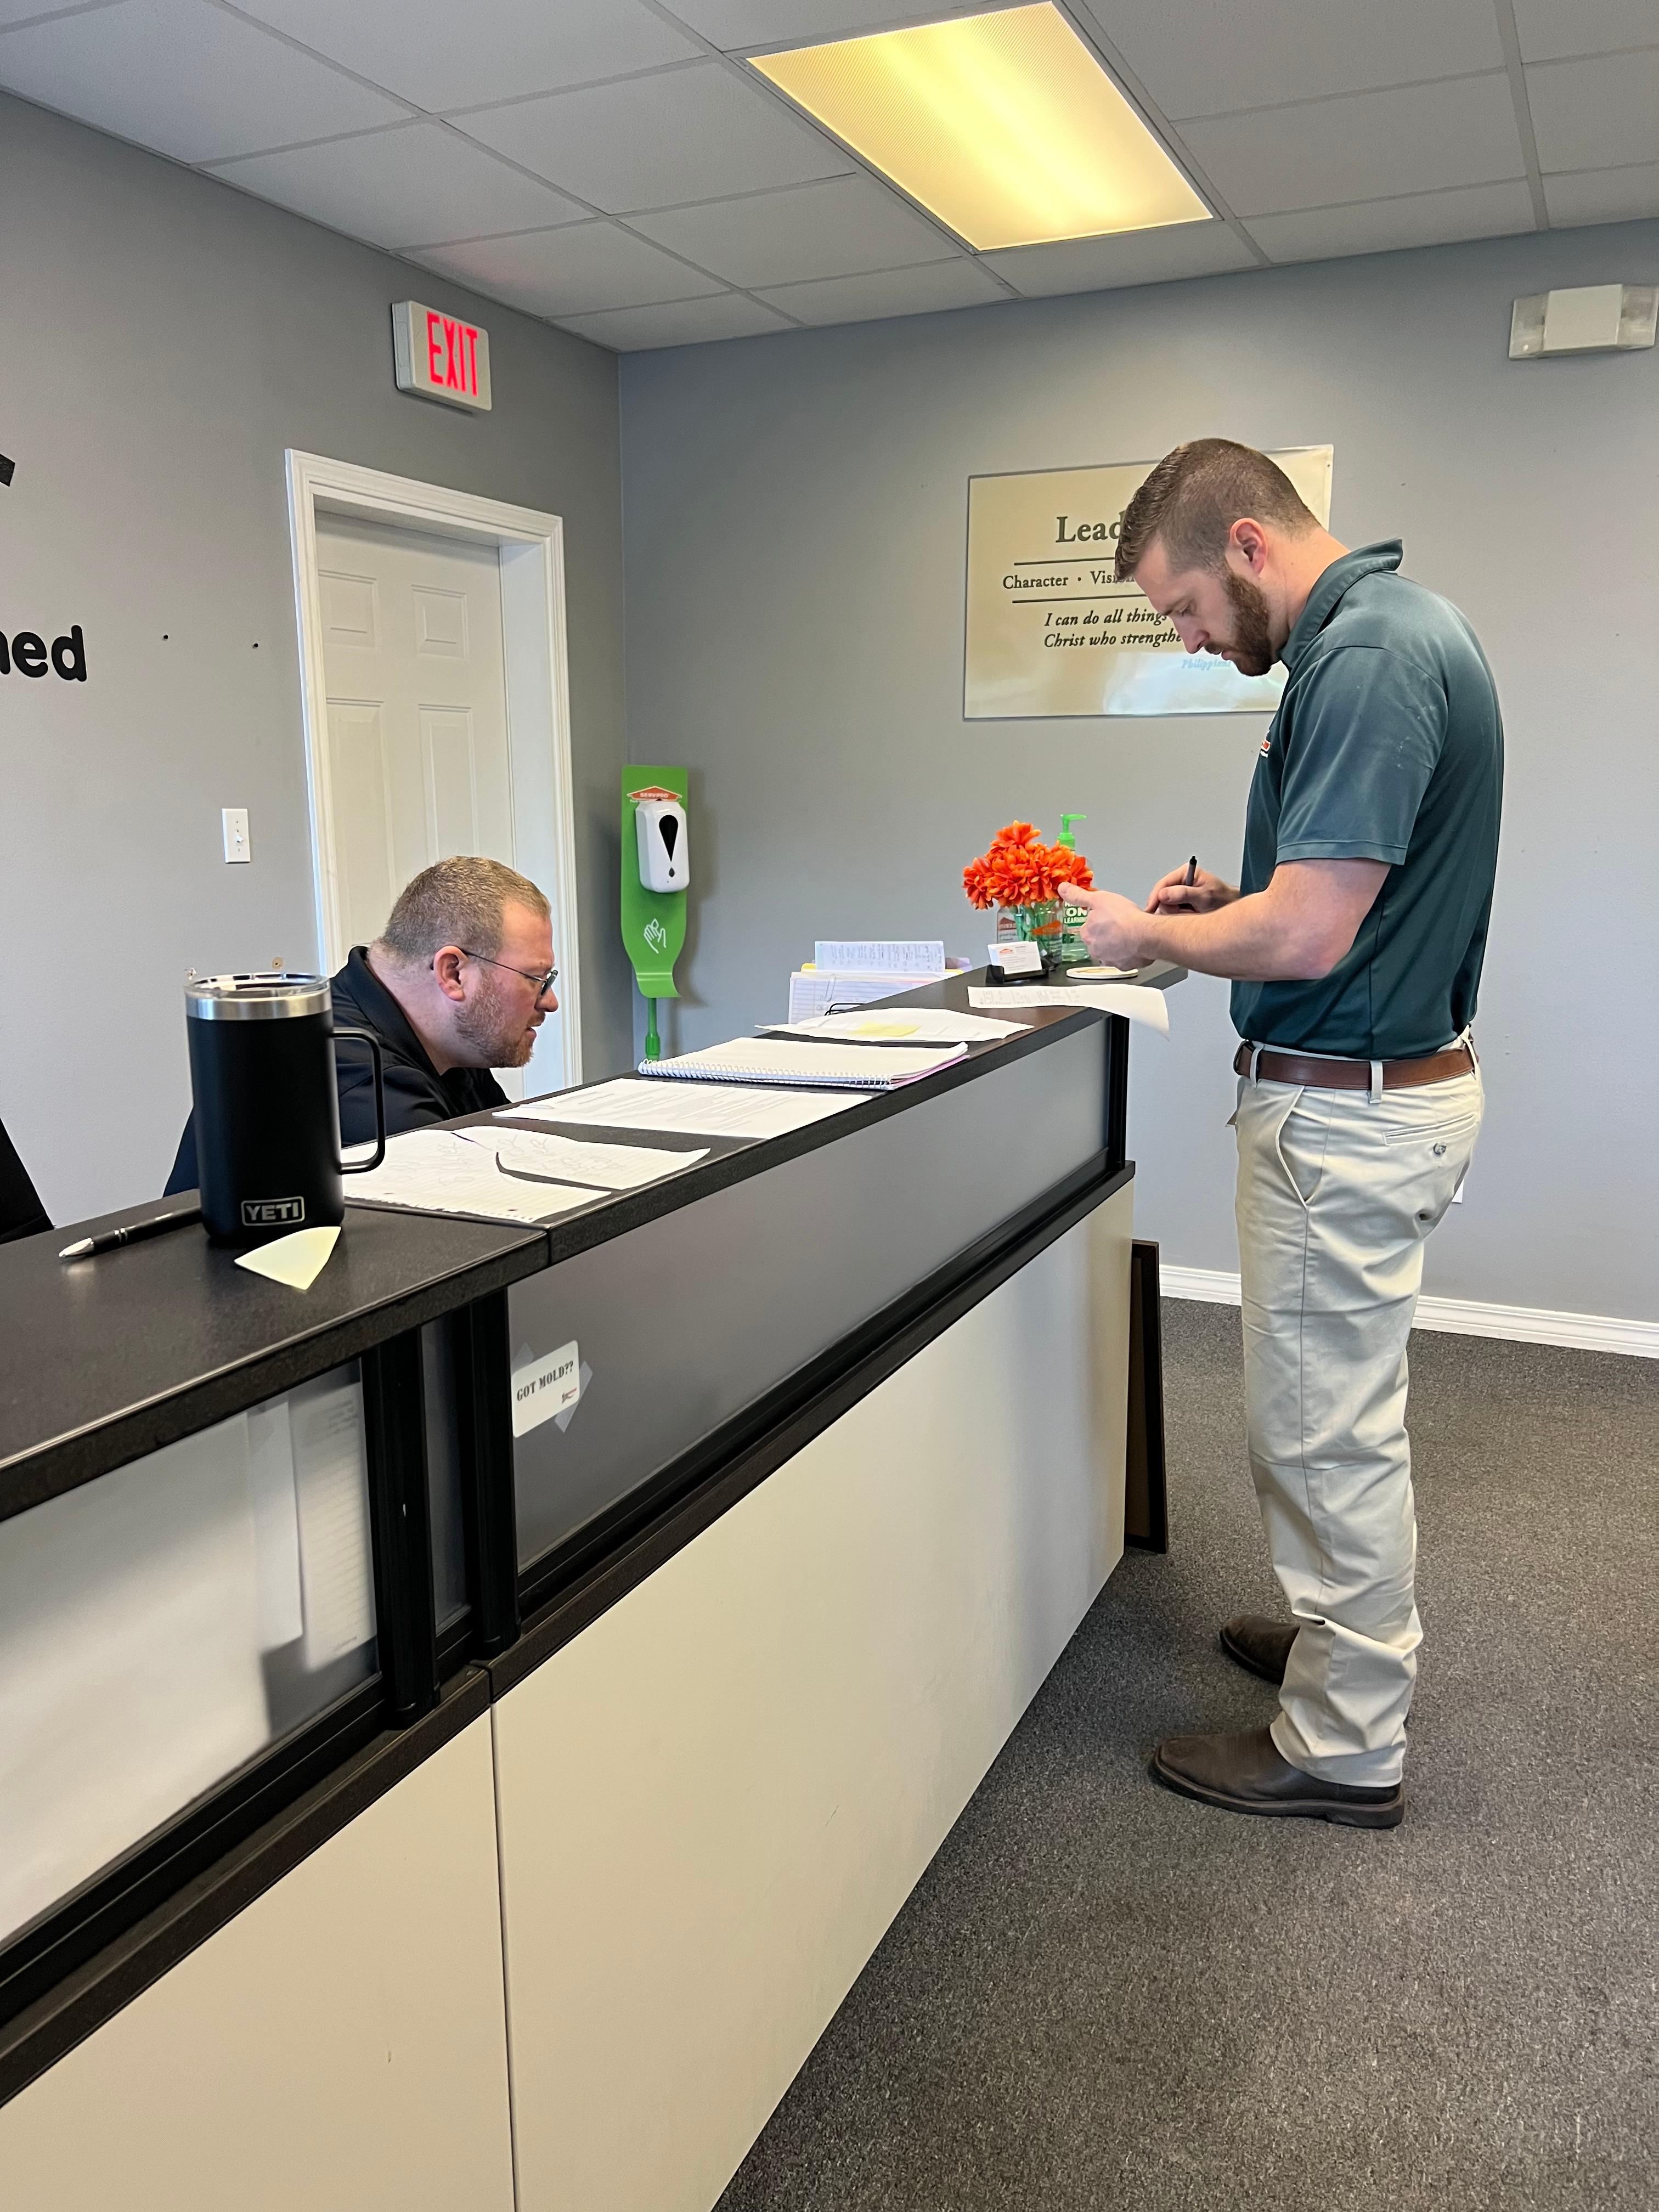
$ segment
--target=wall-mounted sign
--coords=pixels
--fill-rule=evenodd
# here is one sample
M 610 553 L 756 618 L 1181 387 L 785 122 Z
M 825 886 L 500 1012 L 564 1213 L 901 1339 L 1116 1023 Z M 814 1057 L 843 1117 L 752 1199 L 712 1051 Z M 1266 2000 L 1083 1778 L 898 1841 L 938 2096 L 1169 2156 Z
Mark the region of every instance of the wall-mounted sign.
M 398 387 L 441 403 L 477 411 L 489 411 L 491 400 L 488 333 L 481 327 L 411 301 L 396 302 L 392 308 L 396 380 Z
M 64 681 L 83 682 L 87 680 L 85 642 L 82 626 L 77 623 L 47 644 L 43 635 L 25 630 L 17 631 L 9 639 L 0 632 L 0 678 L 14 672 L 30 678 L 44 678 L 51 671 Z
M 964 718 L 1000 719 L 1272 711 L 1283 690 L 1284 671 L 1251 679 L 1212 654 L 1187 655 L 1173 628 L 1159 619 L 1135 586 L 1113 580 L 1114 556 L 1123 511 L 1156 463 L 1140 463 L 970 477 L 969 495 Z M 1322 445 L 1272 454 L 1322 526 L 1328 527 L 1333 448 Z

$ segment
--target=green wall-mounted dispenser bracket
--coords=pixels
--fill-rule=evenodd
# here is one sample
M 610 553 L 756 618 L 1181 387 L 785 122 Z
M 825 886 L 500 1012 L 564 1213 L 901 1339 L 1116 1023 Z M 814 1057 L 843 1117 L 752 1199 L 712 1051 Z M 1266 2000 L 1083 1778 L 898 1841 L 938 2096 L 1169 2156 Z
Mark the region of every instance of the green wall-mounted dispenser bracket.
M 668 799 L 686 805 L 688 779 L 685 767 L 633 765 L 623 769 L 621 830 L 621 921 L 624 944 L 648 1012 L 645 1055 L 653 1060 L 660 1056 L 656 1002 L 679 997 L 673 972 L 686 935 L 686 890 L 652 891 L 641 880 L 635 817 L 641 801 Z

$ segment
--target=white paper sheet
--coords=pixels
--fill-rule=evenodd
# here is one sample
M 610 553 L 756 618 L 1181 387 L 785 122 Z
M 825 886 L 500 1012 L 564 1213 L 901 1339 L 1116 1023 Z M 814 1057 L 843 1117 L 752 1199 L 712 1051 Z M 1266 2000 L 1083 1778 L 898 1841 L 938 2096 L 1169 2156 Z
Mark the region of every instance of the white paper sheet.
M 673 1083 L 624 1079 L 504 1109 L 518 1119 L 531 1118 L 574 1125 L 744 1139 L 763 1139 L 784 1134 L 859 1104 L 866 1094 L 859 1092 L 767 1091 L 739 1085 Z
M 258 1589 L 259 1644 L 263 1650 L 272 1650 L 299 1638 L 303 1630 L 298 1514 L 288 1398 L 279 1398 L 239 1417 L 246 1422 Z
M 257 1573 L 247 1424 L 240 1415 L 0 1523 L 0 1936 L 46 1908 L 262 1749 L 270 1733 L 259 1650 L 262 1603 Z
M 1079 985 L 969 988 L 969 1003 L 976 1008 L 1042 1009 L 1082 1006 L 1124 1017 L 1168 1036 L 1169 1018 L 1165 993 L 1154 988 L 1111 984 Z
M 854 974 L 838 970 L 812 969 L 794 972 L 790 979 L 787 1020 L 791 1023 L 810 1019 L 838 1006 L 860 1006 L 878 1000 L 898 996 L 947 979 L 945 969 L 913 975 L 891 974 Z
M 477 1126 L 454 1133 L 464 1139 L 487 1149 L 510 1171 L 585 1185 L 597 1190 L 617 1191 L 636 1188 L 684 1170 L 707 1156 L 708 1146 L 681 1152 L 586 1142 L 538 1130 Z
M 735 1039 L 641 1066 L 640 1072 L 658 1081 L 751 1081 L 757 1084 L 843 1086 L 854 1089 L 886 1090 L 934 1073 L 962 1056 L 963 1046 L 910 1048 L 892 1046 L 868 1047 L 789 1038 L 777 1042 L 763 1036 Z
M 893 1006 L 858 1012 L 842 1012 L 788 1024 L 759 1025 L 769 1034 L 858 1042 L 901 1042 L 921 1045 L 997 1042 L 1020 1032 L 1026 1024 L 994 1019 L 983 1015 L 932 1008 L 906 1008 Z
M 303 1619 L 302 1664 L 312 1672 L 357 1649 L 376 1633 L 367 1494 L 367 1461 L 360 1383 L 322 1380 L 289 1393 L 289 1407 L 297 1511 Z
M 355 1178 L 348 1188 L 350 1197 L 429 1212 L 468 1214 L 491 1219 L 538 1223 L 569 1208 L 592 1202 L 596 1194 L 592 1189 L 527 1182 L 503 1174 L 488 1152 L 452 1131 L 435 1129 L 413 1132 L 390 1140 L 383 1165 Z M 517 1115 L 531 1110 L 515 1105 L 507 1110 Z
M 944 940 L 818 940 L 814 946 L 814 965 L 820 969 L 867 974 L 935 975 L 945 969 Z

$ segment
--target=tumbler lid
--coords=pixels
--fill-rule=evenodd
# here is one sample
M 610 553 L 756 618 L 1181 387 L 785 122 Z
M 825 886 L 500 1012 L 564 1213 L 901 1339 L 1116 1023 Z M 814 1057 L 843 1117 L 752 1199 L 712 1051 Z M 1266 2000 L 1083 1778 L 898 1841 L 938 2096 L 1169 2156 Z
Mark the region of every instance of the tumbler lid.
M 329 979 L 319 976 L 273 972 L 224 974 L 206 977 L 190 976 L 185 986 L 188 1017 L 206 1020 L 269 1020 L 313 1015 L 331 1010 L 331 999 Z

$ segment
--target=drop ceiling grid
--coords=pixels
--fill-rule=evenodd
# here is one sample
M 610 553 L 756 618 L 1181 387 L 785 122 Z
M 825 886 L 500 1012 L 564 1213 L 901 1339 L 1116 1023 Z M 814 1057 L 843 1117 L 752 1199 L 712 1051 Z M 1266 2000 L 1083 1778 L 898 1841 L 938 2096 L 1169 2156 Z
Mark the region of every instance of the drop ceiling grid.
M 980 12 L 1007 0 L 951 0 L 925 9 L 882 0 L 95 0 L 68 9 L 0 0 L 0 84 L 618 348 L 712 337 L 1467 237 L 1659 212 L 1659 34 L 1653 0 L 1164 0 L 1154 18 L 1140 0 L 1061 0 L 1066 11 L 1217 209 L 1218 222 L 978 256 L 747 67 L 744 56 L 794 43 Z

